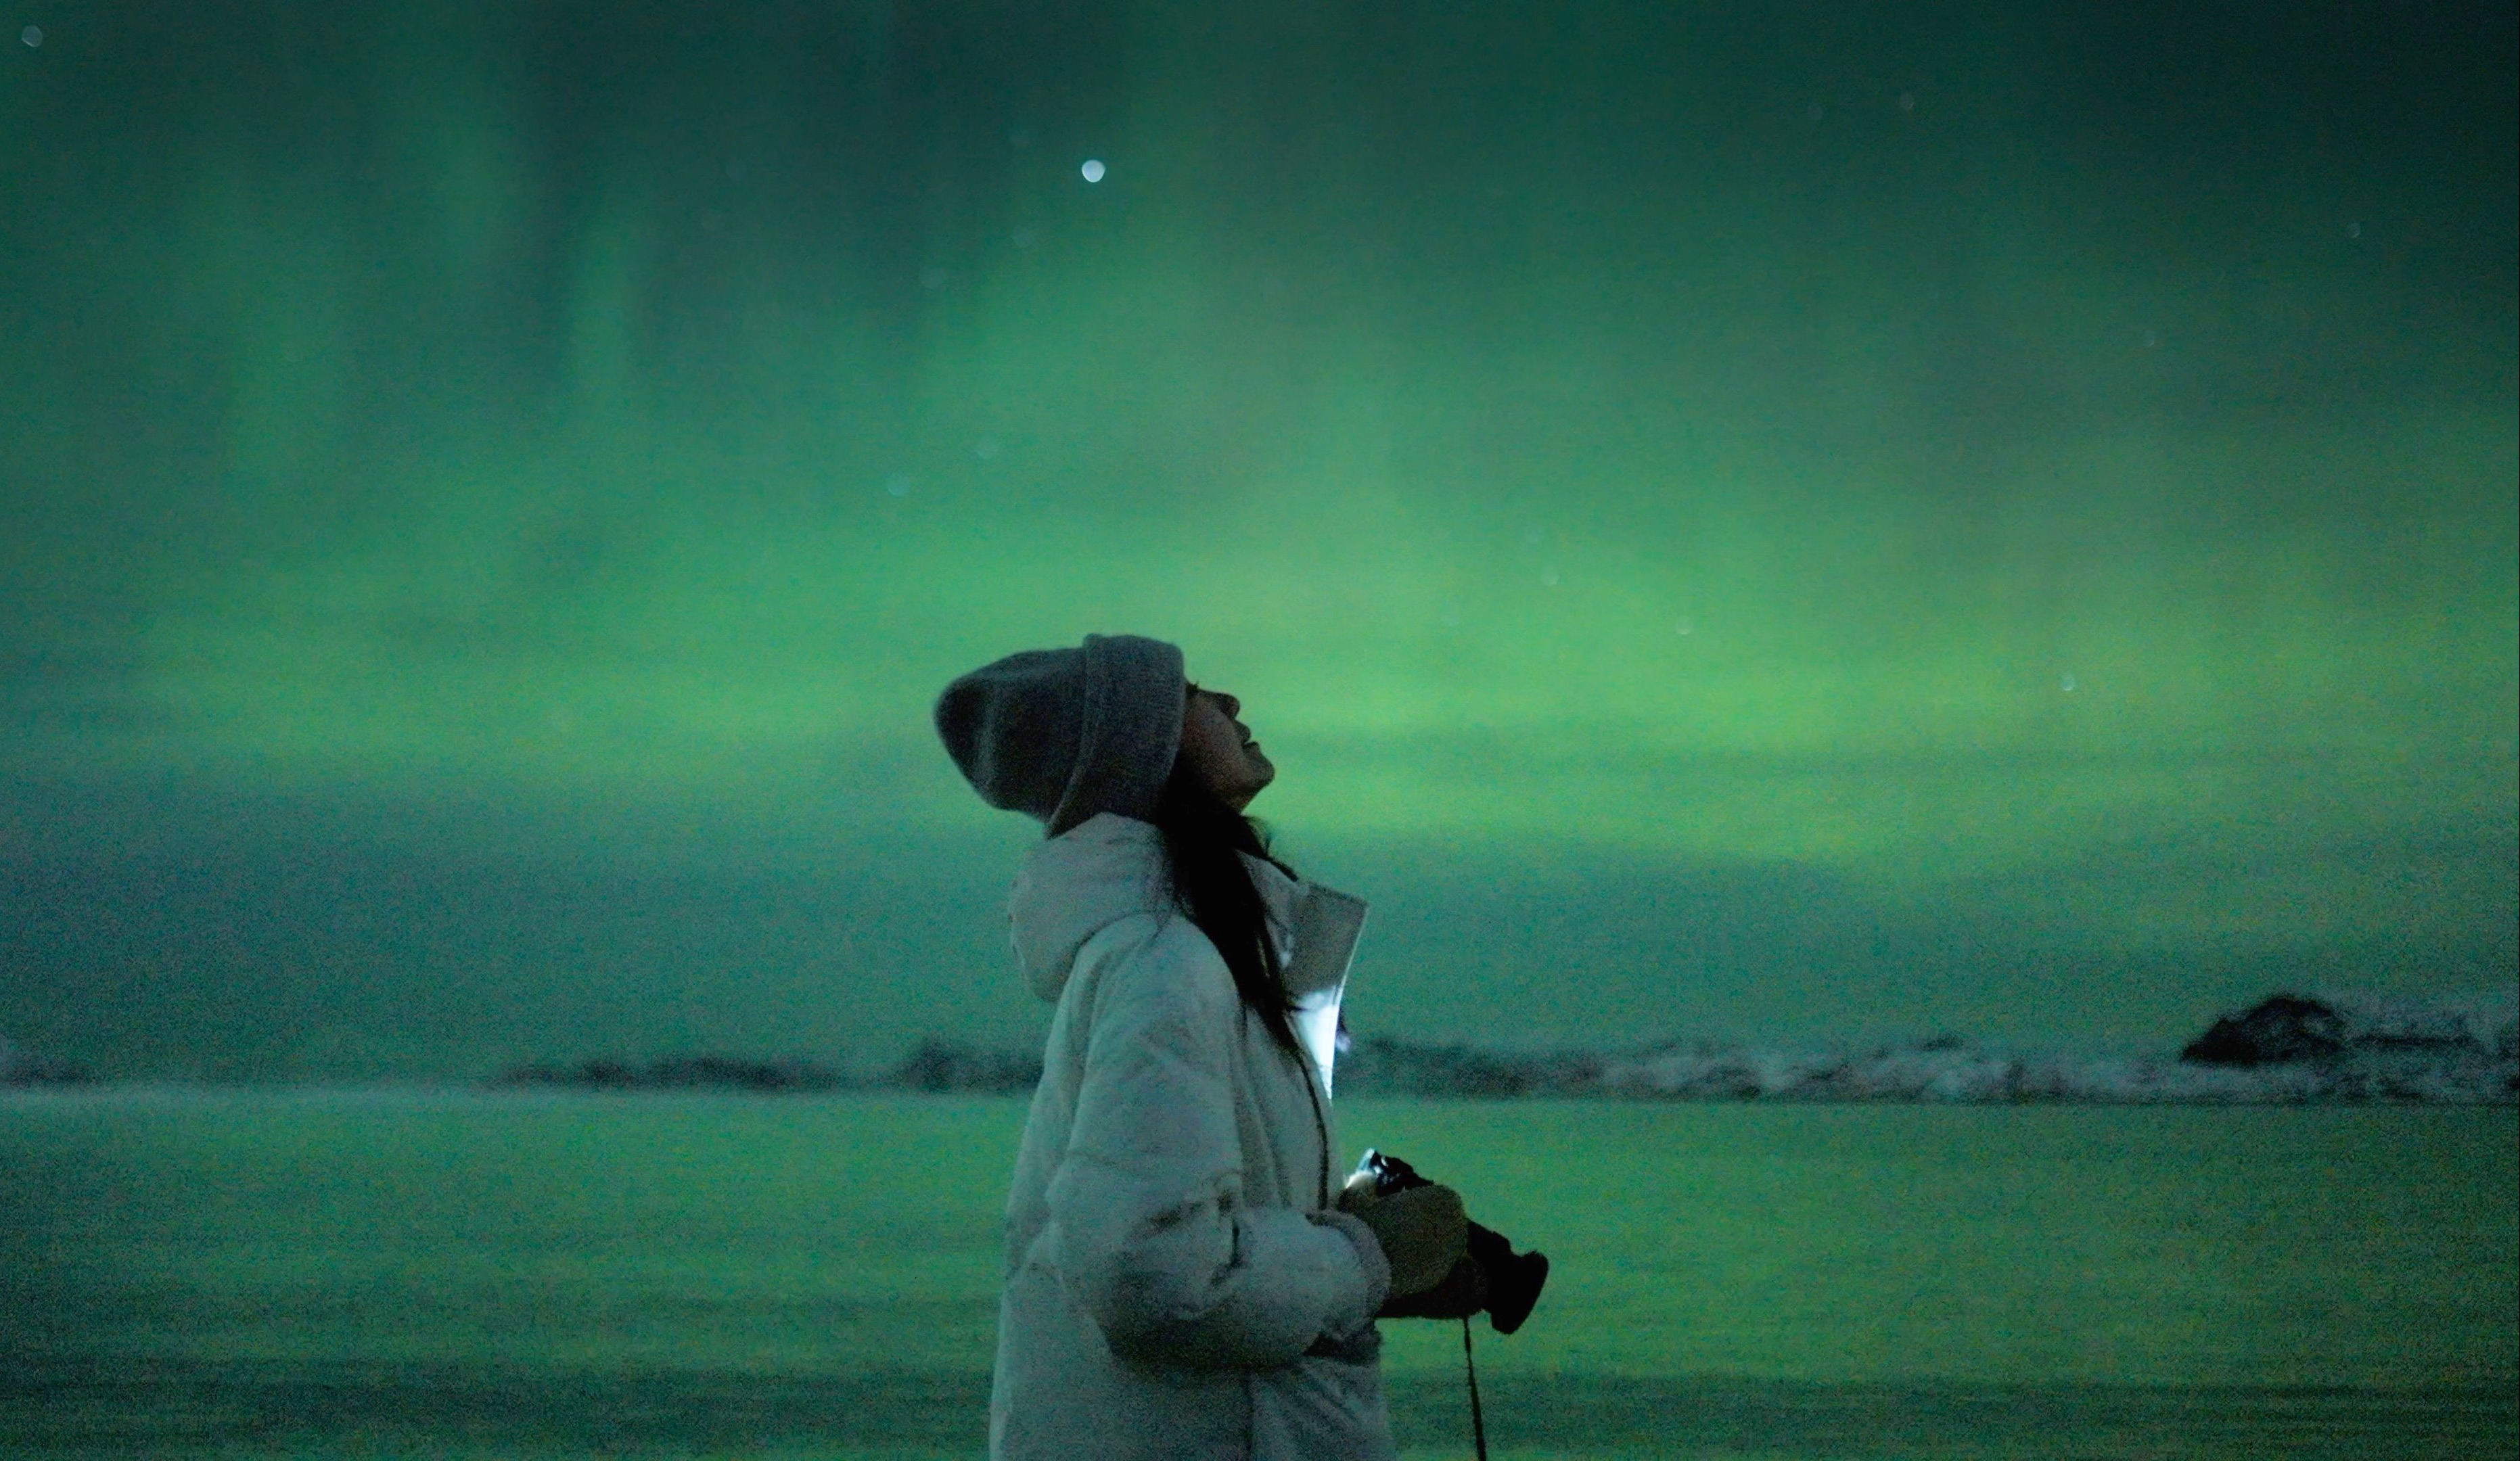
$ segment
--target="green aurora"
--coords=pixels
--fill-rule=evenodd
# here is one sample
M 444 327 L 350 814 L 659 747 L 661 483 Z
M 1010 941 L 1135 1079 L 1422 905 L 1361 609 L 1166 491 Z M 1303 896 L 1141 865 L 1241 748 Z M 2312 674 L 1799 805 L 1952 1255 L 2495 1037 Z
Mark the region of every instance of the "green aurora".
M 2171 1042 L 2223 1003 L 2304 983 L 2445 994 L 2512 983 L 2520 909 L 2520 86 L 2510 6 L 2049 5 L 71 5 L 0 64 L 0 1034 L 117 1074 L 318 1078 L 473 1073 L 513 1058 L 708 1045 L 878 1056 L 922 1032 L 1018 1040 L 1042 1018 L 1007 973 L 997 903 L 1029 827 L 978 806 L 931 740 L 926 706 L 952 674 L 1011 649 L 1121 630 L 1180 641 L 1198 679 L 1237 690 L 1283 774 L 1260 806 L 1302 866 L 1376 901 L 1351 1017 L 1361 1030 L 1511 1044 L 1714 1031 Z

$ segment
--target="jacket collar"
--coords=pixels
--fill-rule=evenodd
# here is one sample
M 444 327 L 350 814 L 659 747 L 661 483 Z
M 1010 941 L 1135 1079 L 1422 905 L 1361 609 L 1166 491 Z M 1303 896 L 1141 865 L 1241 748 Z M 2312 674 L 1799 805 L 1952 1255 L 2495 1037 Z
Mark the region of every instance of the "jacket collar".
M 1060 996 L 1084 944 L 1107 925 L 1131 914 L 1173 909 L 1159 833 L 1151 823 L 1106 812 L 1032 848 L 1019 870 L 1010 902 L 1011 938 L 1027 983 L 1038 996 L 1054 1002 Z M 1289 876 L 1272 863 L 1244 855 L 1270 915 L 1288 992 L 1303 1006 L 1328 1005 L 1334 1026 L 1336 1005 L 1369 907 L 1362 899 Z M 1315 1054 L 1328 1067 L 1326 1047 Z

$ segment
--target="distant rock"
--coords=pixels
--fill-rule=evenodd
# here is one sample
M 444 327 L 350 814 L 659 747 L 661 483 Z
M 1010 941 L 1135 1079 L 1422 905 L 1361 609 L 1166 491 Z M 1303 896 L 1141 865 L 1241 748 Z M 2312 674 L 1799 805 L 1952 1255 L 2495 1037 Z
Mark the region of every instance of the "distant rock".
M 2441 1061 L 2510 1060 L 2520 1056 L 2520 1013 L 2509 998 L 2487 996 L 2460 1001 L 2429 1001 L 2352 994 L 2308 995 L 2278 994 L 2242 1012 L 2223 1016 L 2182 1051 L 2181 1060 L 2193 1064 L 2244 1068 L 2288 1064 L 2333 1064 L 2402 1056 Z
M 88 1085 L 94 1078 L 86 1068 L 75 1063 L 50 1059 L 22 1049 L 4 1038 L 0 1038 L 0 1088 L 20 1088 L 43 1085 Z
M 2325 1002 L 2293 995 L 2275 995 L 2246 1011 L 2218 1018 L 2207 1032 L 2183 1047 L 2180 1059 L 2192 1064 L 2251 1068 L 2266 1065 L 2333 1060 L 2344 1055 L 2349 1047 L 2345 1021 Z

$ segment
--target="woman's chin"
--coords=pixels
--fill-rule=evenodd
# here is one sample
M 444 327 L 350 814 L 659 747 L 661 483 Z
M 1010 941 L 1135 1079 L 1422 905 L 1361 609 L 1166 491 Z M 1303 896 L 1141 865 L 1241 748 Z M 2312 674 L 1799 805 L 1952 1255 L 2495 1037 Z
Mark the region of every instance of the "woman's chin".
M 1243 809 L 1275 780 L 1275 770 L 1264 760 L 1259 760 L 1230 802 L 1238 812 Z

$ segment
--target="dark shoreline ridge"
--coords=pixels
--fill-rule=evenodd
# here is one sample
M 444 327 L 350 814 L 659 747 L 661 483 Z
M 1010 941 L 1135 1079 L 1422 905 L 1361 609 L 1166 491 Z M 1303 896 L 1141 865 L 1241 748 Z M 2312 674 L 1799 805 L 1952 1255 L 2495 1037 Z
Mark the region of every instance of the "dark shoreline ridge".
M 1683 1101 L 1859 1102 L 1959 1104 L 2520 1104 L 2520 1000 L 2514 991 L 2455 1004 L 2284 993 L 2220 1018 L 2173 1057 L 2006 1053 L 1953 1036 L 1858 1049 L 1675 1040 L 1623 1051 L 1514 1052 L 1369 1036 L 1341 1056 L 1336 1083 L 1339 1095 L 1466 1098 L 1582 1097 Z M 762 1059 L 708 1053 L 521 1064 L 478 1085 L 486 1090 L 612 1093 L 712 1092 L 761 1095 L 864 1092 L 1023 1094 L 1038 1083 L 1043 1066 L 1036 1052 L 986 1047 L 930 1037 L 888 1069 L 854 1072 L 803 1058 Z M 81 1065 L 35 1055 L 0 1039 L 0 1090 L 102 1085 Z
M 484 1084 L 491 1089 L 550 1088 L 598 1091 L 676 1091 L 708 1090 L 753 1093 L 810 1093 L 856 1090 L 1009 1094 L 1028 1091 L 1039 1082 L 1043 1064 L 1037 1055 L 980 1048 L 931 1038 L 921 1042 L 901 1063 L 875 1075 L 854 1075 L 809 1060 L 759 1061 L 712 1054 L 662 1057 L 639 1064 L 600 1056 L 569 1067 L 539 1063 L 516 1067 Z
M 1690 1101 L 2241 1104 L 2288 1102 L 2520 1105 L 2520 1023 L 2507 1005 L 2447 1006 L 2333 996 L 2324 998 L 2285 994 L 2226 1016 L 2185 1045 L 2177 1059 L 2003 1054 L 1952 1036 L 1851 1052 L 1674 1042 L 1626 1053 L 1569 1052 L 1522 1054 L 1371 1037 L 1355 1042 L 1338 1065 L 1339 1094 L 1483 1098 L 1607 1097 Z M 718 1090 L 762 1093 L 852 1090 L 1012 1094 L 1028 1091 L 1040 1079 L 1041 1059 L 1027 1052 L 987 1049 L 930 1038 L 886 1072 L 858 1077 L 803 1061 L 760 1062 L 706 1055 L 662 1058 L 641 1065 L 600 1058 L 571 1067 L 520 1066 L 487 1084 L 493 1088 L 549 1088 L 605 1091 Z

